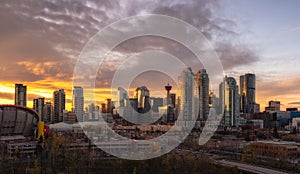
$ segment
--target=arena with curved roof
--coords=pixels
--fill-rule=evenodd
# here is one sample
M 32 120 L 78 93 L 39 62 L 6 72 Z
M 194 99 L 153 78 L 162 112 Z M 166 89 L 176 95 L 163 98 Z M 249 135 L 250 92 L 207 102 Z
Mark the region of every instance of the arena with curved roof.
M 39 120 L 39 117 L 37 112 L 29 108 L 21 106 L 13 105 L 0 105 L 0 136 L 20 136 L 28 137 L 34 135 L 34 129 L 37 124 Z

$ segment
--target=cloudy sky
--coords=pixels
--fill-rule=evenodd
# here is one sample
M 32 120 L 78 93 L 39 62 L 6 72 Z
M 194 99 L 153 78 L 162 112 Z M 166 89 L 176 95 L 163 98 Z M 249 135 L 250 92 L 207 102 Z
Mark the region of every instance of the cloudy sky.
M 267 0 L 263 1 L 255 0 L 248 1 L 228 0 L 223 1 L 199 0 L 138 0 L 134 1 L 126 0 L 119 1 L 109 0 L 43 0 L 39 1 L 29 0 L 0 0 L 0 103 L 13 104 L 14 83 L 22 83 L 28 86 L 28 102 L 31 107 L 33 98 L 44 97 L 50 101 L 54 90 L 63 88 L 67 91 L 68 107 L 70 109 L 72 78 L 75 64 L 81 51 L 91 37 L 106 26 L 123 18 L 136 15 L 155 14 L 167 15 L 181 19 L 194 26 L 202 32 L 212 44 L 220 58 L 226 75 L 236 77 L 249 72 L 257 74 L 257 102 L 261 104 L 262 109 L 269 100 L 280 100 L 283 107 L 300 107 L 300 73 L 298 66 L 300 62 L 299 44 L 300 40 L 300 17 L 298 11 L 300 1 L 295 0 L 279 1 Z M 109 86 L 113 73 L 114 65 L 130 55 L 150 49 L 154 49 L 168 52 L 187 61 L 194 56 L 178 44 L 158 37 L 140 37 L 125 42 L 116 47 L 112 53 L 107 57 L 105 67 L 97 76 L 97 92 L 100 101 L 105 99 L 110 93 Z M 158 86 L 162 86 L 168 78 L 163 75 L 152 72 L 143 78 L 139 75 L 131 87 L 143 84 L 151 86 L 153 79 Z M 192 71 L 197 71 L 198 67 L 194 66 Z

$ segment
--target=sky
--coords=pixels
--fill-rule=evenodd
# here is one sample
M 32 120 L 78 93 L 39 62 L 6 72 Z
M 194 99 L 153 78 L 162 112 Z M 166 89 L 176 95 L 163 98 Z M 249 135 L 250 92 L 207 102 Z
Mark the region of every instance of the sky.
M 300 62 L 299 44 L 300 40 L 300 17 L 298 13 L 300 1 L 294 0 L 281 1 L 266 0 L 262 1 L 256 0 L 247 1 L 231 0 L 201 0 L 189 0 L 185 1 L 179 0 L 150 0 L 123 1 L 105 0 L 100 1 L 92 0 L 43 0 L 39 1 L 29 0 L 19 1 L 1 0 L 0 6 L 0 104 L 14 104 L 14 83 L 22 83 L 27 86 L 28 106 L 31 107 L 33 98 L 44 97 L 50 101 L 54 90 L 65 89 L 67 96 L 67 108 L 71 107 L 72 93 L 72 78 L 76 61 L 80 53 L 91 37 L 106 26 L 123 18 L 136 15 L 155 14 L 162 14 L 178 18 L 194 26 L 202 32 L 212 44 L 220 58 L 226 75 L 237 78 L 241 75 L 249 72 L 256 74 L 257 82 L 257 103 L 261 104 L 262 111 L 269 100 L 281 100 L 282 108 L 291 107 L 300 107 L 300 73 L 298 66 Z M 201 66 L 195 66 L 190 60 L 193 55 L 179 44 L 166 39 L 155 37 L 139 37 L 127 41 L 117 46 L 106 59 L 105 63 L 97 77 L 96 91 L 100 101 L 104 101 L 110 94 L 110 84 L 116 65 L 130 56 L 142 51 L 153 49 L 168 52 L 191 64 L 195 73 Z M 157 91 L 167 81 L 171 81 L 168 77 L 150 72 L 144 77 L 138 76 L 130 86 L 134 87 L 144 84 L 152 91 Z
M 299 76 L 300 72 L 298 66 L 300 62 L 300 54 L 299 50 L 300 36 L 300 17 L 297 10 L 300 5 L 300 1 L 294 1 L 290 0 L 286 1 L 274 1 L 266 0 L 264 1 L 224 1 L 225 6 L 227 7 L 225 11 L 236 24 L 241 32 L 241 40 L 253 46 L 258 54 L 259 60 L 250 66 L 243 66 L 234 68 L 232 71 L 242 72 L 247 69 L 250 72 L 254 72 L 257 77 L 257 96 L 258 102 L 262 105 L 266 104 L 269 100 L 280 100 L 283 109 L 287 107 L 299 107 Z

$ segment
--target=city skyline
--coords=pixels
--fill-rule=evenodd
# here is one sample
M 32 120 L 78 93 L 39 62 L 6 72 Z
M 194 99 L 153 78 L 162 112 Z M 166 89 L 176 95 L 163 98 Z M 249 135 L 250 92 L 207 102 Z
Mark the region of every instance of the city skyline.
M 279 109 L 281 106 L 281 101 L 276 99 L 270 99 L 266 105 L 262 104 L 264 107 L 260 107 L 260 103 L 255 102 L 256 95 L 255 90 L 256 85 L 255 74 L 247 73 L 239 76 L 239 86 L 236 77 L 230 77 L 225 75 L 224 79 L 230 78 L 234 80 L 237 85 L 238 92 L 237 93 L 239 96 L 237 102 L 241 103 L 240 104 L 240 113 L 247 113 L 243 111 L 242 103 L 244 102 L 242 97 L 245 93 L 246 88 L 249 82 L 247 82 L 246 77 L 251 76 L 250 80 L 251 84 L 250 86 L 251 90 L 254 89 L 254 92 L 251 92 L 251 96 L 254 97 L 254 105 L 258 105 L 258 107 L 254 107 L 254 110 L 248 113 L 253 113 L 261 112 L 265 111 L 264 109 L 270 105 L 270 102 L 279 102 Z M 208 100 L 210 93 L 215 95 L 219 99 L 221 97 L 220 86 L 224 81 L 220 81 L 218 93 L 217 93 L 208 86 L 211 86 L 208 78 L 210 74 L 207 74 L 205 69 L 201 69 L 195 72 L 192 71 L 191 68 L 188 68 L 194 76 L 194 82 L 196 86 L 201 85 L 197 87 L 199 91 L 203 90 L 207 90 L 205 94 L 207 97 L 207 102 L 203 106 L 207 105 L 207 109 L 209 105 Z M 69 111 L 74 111 L 74 106 L 76 106 L 76 97 L 73 96 L 78 92 L 82 96 L 80 100 L 84 101 L 79 102 L 82 103 L 80 107 L 84 108 L 89 105 L 83 99 L 84 95 L 84 89 L 79 86 L 73 86 L 72 89 L 70 103 L 65 102 L 65 109 Z M 38 112 L 35 106 L 37 101 L 42 99 L 44 104 L 47 103 L 54 103 L 55 101 L 53 96 L 50 98 L 41 97 L 37 98 L 33 98 L 31 102 L 28 98 L 25 103 L 31 103 L 33 104 L 26 107 L 32 108 Z M 164 94 L 163 88 L 174 85 L 177 86 L 177 84 L 172 84 L 168 83 L 167 86 L 161 86 L 161 91 L 156 91 L 149 97 L 167 98 L 167 94 Z M 143 88 L 147 90 L 147 86 L 144 85 L 140 87 L 131 87 L 128 92 L 129 97 L 137 98 L 137 90 Z M 14 92 L 15 97 L 18 96 L 18 88 L 22 87 L 26 90 L 21 92 L 25 92 L 24 97 L 27 98 L 27 86 L 23 84 L 15 84 L 15 94 Z M 108 95 L 104 98 L 96 98 L 96 104 L 102 105 L 103 103 L 107 103 L 107 100 L 111 100 L 112 95 Z M 58 92 L 63 91 L 64 93 L 65 101 L 69 96 L 64 92 L 69 89 L 63 88 L 57 90 L 52 90 L 53 95 Z M 204 73 L 204 77 L 207 78 L 205 81 L 199 81 L 199 74 Z M 15 106 L 18 99 L 14 98 Z M 198 93 L 199 97 L 202 98 L 202 94 Z M 178 89 L 172 92 L 178 93 Z M 11 103 L 0 103 L 1 104 L 13 104 Z M 281 107 L 285 109 L 289 107 Z M 180 75 L 178 79 L 180 82 Z M 29 92 L 28 95 L 32 95 Z M 202 99 L 200 99 L 200 105 L 201 101 Z M 218 105 L 214 107 L 219 107 Z M 159 94 L 155 93 L 159 92 Z M 206 113 L 207 111 L 203 112 Z M 118 89 L 113 89 L 116 90 Z M 113 101 L 116 102 L 118 101 Z M 42 112 L 44 111 L 39 111 Z

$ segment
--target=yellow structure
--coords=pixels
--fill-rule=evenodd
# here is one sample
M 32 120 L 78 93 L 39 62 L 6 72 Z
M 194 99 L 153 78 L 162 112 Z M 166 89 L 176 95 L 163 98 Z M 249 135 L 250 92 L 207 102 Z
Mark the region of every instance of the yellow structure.
M 38 139 L 42 138 L 43 141 L 44 137 L 44 122 L 43 121 L 39 121 L 38 124 L 38 136 L 37 137 Z

